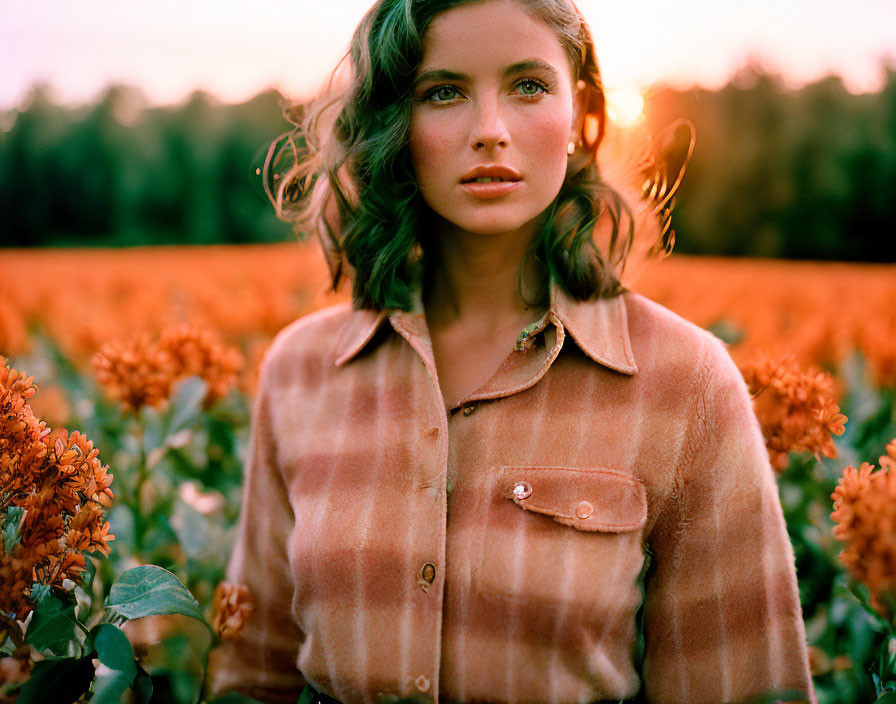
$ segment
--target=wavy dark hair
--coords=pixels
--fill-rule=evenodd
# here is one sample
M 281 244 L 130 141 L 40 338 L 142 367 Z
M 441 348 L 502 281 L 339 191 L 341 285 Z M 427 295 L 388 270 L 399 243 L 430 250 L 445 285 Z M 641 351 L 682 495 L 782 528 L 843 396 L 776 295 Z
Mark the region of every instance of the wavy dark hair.
M 293 116 L 296 129 L 272 143 L 265 166 L 265 187 L 281 219 L 294 222 L 298 233 L 318 232 L 330 265 L 335 289 L 344 275 L 352 280 L 355 307 L 408 310 L 428 250 L 420 227 L 431 213 L 419 193 L 411 162 L 408 140 L 412 103 L 412 85 L 424 53 L 423 37 L 432 20 L 447 9 L 479 0 L 378 0 L 361 21 L 353 36 L 350 51 L 331 79 L 329 95 L 319 99 L 300 115 Z M 625 198 L 602 179 L 596 158 L 606 123 L 605 95 L 590 30 L 572 0 L 515 0 L 547 24 L 555 33 L 569 57 L 578 88 L 587 92 L 586 112 L 564 184 L 547 210 L 527 256 L 535 257 L 544 275 L 542 297 L 546 295 L 548 280 L 554 280 L 577 299 L 616 295 L 623 290 L 619 278 L 633 241 L 635 220 Z M 340 68 L 349 70 L 350 84 L 341 90 L 333 89 Z

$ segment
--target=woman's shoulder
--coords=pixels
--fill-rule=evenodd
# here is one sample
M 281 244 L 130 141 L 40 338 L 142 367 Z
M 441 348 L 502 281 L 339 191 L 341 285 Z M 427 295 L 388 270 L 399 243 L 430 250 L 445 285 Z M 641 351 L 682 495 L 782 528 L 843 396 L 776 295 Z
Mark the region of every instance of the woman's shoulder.
M 323 361 L 333 349 L 342 334 L 346 323 L 353 311 L 350 303 L 341 303 L 315 311 L 299 318 L 282 329 L 277 333 L 266 352 L 262 364 L 262 369 L 281 369 L 285 367 L 294 367 L 298 364 L 304 365 L 313 360 Z
M 739 379 L 740 375 L 730 355 L 724 342 L 711 333 L 660 304 L 640 294 L 629 291 L 624 294 L 630 344 L 639 369 L 668 375 L 677 372 L 689 375 L 700 374 L 714 377 L 721 376 Z

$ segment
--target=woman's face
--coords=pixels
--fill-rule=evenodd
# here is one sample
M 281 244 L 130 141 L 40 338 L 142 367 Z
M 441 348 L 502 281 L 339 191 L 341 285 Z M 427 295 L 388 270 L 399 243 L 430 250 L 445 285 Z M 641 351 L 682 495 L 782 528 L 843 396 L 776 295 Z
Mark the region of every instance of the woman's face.
M 424 53 L 415 84 L 410 136 L 412 162 L 423 199 L 438 215 L 463 230 L 483 235 L 522 230 L 533 235 L 537 220 L 558 194 L 567 172 L 567 145 L 575 136 L 575 86 L 568 56 L 550 27 L 513 0 L 491 0 L 454 7 L 435 17 L 424 36 Z

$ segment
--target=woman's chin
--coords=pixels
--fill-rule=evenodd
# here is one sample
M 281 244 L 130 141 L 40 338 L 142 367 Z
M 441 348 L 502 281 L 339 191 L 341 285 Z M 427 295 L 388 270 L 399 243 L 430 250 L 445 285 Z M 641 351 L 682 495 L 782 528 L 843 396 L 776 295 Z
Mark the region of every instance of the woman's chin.
M 453 228 L 475 235 L 486 237 L 494 237 L 512 233 L 523 234 L 531 236 L 534 232 L 537 216 L 534 218 L 525 219 L 518 217 L 482 217 L 478 218 L 466 217 L 448 221 Z

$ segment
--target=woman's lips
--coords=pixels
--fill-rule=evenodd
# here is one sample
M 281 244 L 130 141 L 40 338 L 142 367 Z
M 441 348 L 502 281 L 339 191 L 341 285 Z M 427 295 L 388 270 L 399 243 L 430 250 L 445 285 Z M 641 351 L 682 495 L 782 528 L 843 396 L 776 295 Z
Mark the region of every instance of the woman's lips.
M 521 174 L 511 167 L 500 164 L 479 164 L 469 171 L 460 179 L 460 186 L 466 192 L 480 199 L 492 199 L 506 195 L 519 187 L 522 180 Z
M 466 192 L 480 199 L 489 199 L 501 197 L 517 189 L 521 184 L 522 180 L 502 181 L 494 180 L 490 182 L 469 181 L 460 183 L 461 188 Z

